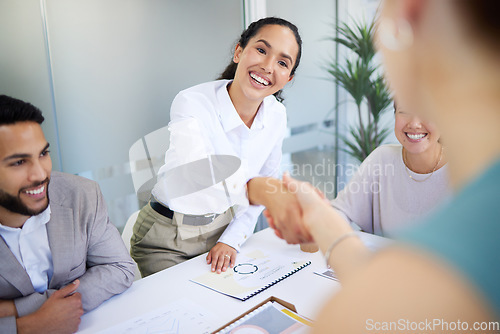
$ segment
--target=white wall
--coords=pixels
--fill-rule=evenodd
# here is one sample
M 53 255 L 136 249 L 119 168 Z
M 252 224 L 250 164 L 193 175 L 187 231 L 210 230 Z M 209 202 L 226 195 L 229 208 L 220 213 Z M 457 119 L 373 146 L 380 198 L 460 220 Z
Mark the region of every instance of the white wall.
M 177 92 L 194 84 L 215 79 L 228 60 L 232 43 L 241 30 L 240 4 L 226 1 L 208 2 L 203 0 L 180 1 L 88 0 L 82 1 L 50 0 L 47 10 L 53 60 L 56 102 L 60 111 L 59 118 L 61 137 L 66 139 L 61 143 L 64 170 L 71 173 L 97 169 L 128 161 L 128 148 L 138 138 L 168 123 L 170 103 Z M 91 156 L 83 154 L 90 147 L 94 148 Z

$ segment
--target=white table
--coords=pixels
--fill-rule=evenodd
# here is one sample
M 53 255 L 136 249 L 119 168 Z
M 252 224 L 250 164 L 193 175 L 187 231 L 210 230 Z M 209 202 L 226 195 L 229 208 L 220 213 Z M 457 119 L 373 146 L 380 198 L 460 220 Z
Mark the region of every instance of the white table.
M 290 245 L 275 236 L 273 231 L 269 228 L 254 234 L 242 247 L 259 247 L 269 252 L 278 252 L 292 257 L 312 261 L 310 265 L 275 285 L 260 293 L 244 302 L 219 293 L 192 282 L 188 280 L 194 278 L 210 270 L 210 266 L 206 263 L 204 254 L 185 262 L 134 282 L 130 288 L 120 295 L 114 296 L 99 307 L 83 316 L 79 329 L 79 333 L 94 333 L 152 311 L 176 300 L 187 299 L 209 310 L 215 315 L 213 331 L 253 307 L 270 296 L 274 296 L 294 304 L 300 314 L 312 319 L 316 319 L 316 314 L 322 306 L 340 287 L 338 282 L 317 275 L 313 272 L 326 269 L 324 260 L 321 252 L 307 253 L 300 251 L 299 245 Z M 384 244 L 386 239 L 366 233 L 361 233 L 362 239 L 370 246 Z

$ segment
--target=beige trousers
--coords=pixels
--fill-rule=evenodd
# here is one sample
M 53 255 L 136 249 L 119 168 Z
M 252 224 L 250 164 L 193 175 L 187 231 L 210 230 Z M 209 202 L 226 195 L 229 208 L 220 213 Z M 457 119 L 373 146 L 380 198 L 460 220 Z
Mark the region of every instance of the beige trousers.
M 198 226 L 186 225 L 182 224 L 183 214 L 175 212 L 172 220 L 166 217 L 153 210 L 149 203 L 141 209 L 133 229 L 133 234 L 131 240 L 131 248 L 130 252 L 132 257 L 136 262 L 143 278 L 147 276 L 192 258 L 208 251 L 215 245 L 227 226 L 233 218 L 229 210 L 219 216 L 212 222 L 206 225 Z

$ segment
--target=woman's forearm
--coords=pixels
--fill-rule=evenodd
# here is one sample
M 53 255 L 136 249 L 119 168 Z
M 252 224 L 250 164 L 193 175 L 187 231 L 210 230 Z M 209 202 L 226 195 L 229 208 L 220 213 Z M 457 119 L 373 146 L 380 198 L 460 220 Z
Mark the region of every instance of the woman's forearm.
M 263 205 L 267 207 L 271 201 L 273 196 L 280 194 L 284 194 L 286 191 L 283 186 L 281 181 L 278 179 L 270 177 L 257 177 L 248 181 L 247 185 L 248 197 L 250 204 L 255 205 Z
M 366 262 L 371 253 L 353 231 L 350 225 L 342 217 L 338 212 L 327 203 L 318 201 L 312 211 L 306 211 L 304 217 L 306 226 L 323 254 L 326 254 L 331 246 L 334 246 L 326 260 L 335 272 L 341 281 L 346 279 Z

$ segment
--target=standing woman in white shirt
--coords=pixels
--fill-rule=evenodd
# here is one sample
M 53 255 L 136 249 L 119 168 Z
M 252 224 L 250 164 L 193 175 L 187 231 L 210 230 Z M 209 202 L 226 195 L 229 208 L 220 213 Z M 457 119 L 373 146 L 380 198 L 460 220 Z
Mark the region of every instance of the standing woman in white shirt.
M 264 189 L 274 193 L 281 185 L 275 178 L 279 173 L 282 143 L 286 130 L 286 111 L 280 97 L 281 90 L 293 77 L 301 56 L 301 39 L 296 26 L 281 18 L 269 17 L 252 23 L 242 34 L 235 48 L 233 59 L 218 80 L 198 85 L 181 91 L 172 102 L 169 128 L 171 133 L 170 146 L 165 158 L 165 165 L 159 170 L 158 181 L 153 190 L 151 201 L 142 209 L 134 226 L 131 242 L 131 255 L 137 263 L 143 277 L 179 263 L 208 251 L 207 262 L 213 271 L 219 273 L 234 265 L 238 249 L 252 233 L 263 207 L 248 205 L 254 202 L 263 203 L 271 207 L 294 206 L 295 198 L 285 192 L 278 196 L 265 196 Z M 188 171 L 193 162 L 216 156 L 223 158 L 228 156 L 237 157 L 236 174 L 231 169 L 231 163 L 220 160 L 226 171 L 224 184 L 213 182 L 209 187 L 199 186 L 207 181 L 200 179 L 203 167 L 196 172 Z M 249 200 L 244 196 L 247 187 Z

